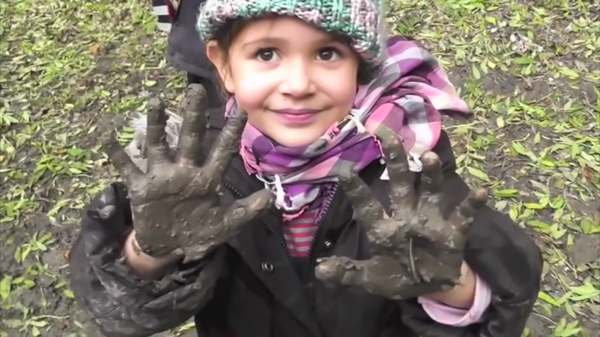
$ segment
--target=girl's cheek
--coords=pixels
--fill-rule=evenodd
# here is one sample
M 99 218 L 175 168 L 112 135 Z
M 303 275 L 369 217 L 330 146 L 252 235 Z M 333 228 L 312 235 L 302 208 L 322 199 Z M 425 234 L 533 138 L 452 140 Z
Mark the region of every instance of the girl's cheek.
M 236 90 L 235 94 L 240 105 L 248 110 L 260 108 L 264 106 L 265 101 L 268 97 L 274 86 L 273 84 L 274 80 L 272 74 L 263 71 L 259 72 L 252 68 L 248 69 L 240 69 L 236 74 L 237 83 L 236 84 Z
M 250 80 L 240 83 L 239 88 L 236 93 L 236 97 L 240 105 L 246 109 L 255 109 L 263 105 L 262 103 L 265 98 L 261 92 L 260 87 L 261 89 L 262 83 L 259 81 L 253 81 Z

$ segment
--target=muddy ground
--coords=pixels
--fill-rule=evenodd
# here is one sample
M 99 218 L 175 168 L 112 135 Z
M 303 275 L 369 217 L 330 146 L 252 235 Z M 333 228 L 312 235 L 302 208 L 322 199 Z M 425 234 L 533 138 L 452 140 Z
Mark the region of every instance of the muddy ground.
M 489 186 L 494 193 L 496 207 L 504 211 L 529 231 L 545 252 L 544 285 L 525 335 L 535 336 L 594 336 L 600 329 L 600 103 L 600 5 L 599 1 L 447 0 L 395 0 L 388 3 L 389 23 L 394 33 L 409 35 L 423 42 L 443 62 L 452 79 L 476 113 L 470 121 L 447 121 L 446 127 L 455 143 L 461 173 L 472 186 Z M 69 248 L 79 229 L 79 212 L 86 202 L 113 177 L 98 149 L 98 124 L 112 123 L 125 141 L 132 135 L 125 124 L 134 113 L 144 110 L 148 95 L 162 93 L 174 104 L 182 93 L 185 77 L 167 65 L 163 57 L 165 36 L 157 31 L 149 1 L 7 0 L 0 2 L 0 228 L 1 248 L 0 269 L 0 336 L 92 336 L 96 334 L 76 308 L 68 286 L 66 260 Z

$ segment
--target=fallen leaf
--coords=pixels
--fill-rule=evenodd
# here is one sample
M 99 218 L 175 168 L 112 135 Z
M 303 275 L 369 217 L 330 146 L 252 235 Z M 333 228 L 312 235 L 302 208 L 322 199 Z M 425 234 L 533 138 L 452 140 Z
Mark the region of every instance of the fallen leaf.
M 94 55 L 98 54 L 99 50 L 100 50 L 101 46 L 100 44 L 93 44 L 89 46 L 88 49 L 89 52 Z

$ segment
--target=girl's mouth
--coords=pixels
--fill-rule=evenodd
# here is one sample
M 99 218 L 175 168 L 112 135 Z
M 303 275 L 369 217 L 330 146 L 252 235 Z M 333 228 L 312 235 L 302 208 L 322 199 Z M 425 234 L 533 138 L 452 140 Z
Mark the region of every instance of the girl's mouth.
M 315 120 L 317 114 L 322 110 L 312 109 L 278 109 L 276 110 L 272 110 L 275 114 L 276 118 L 278 118 L 282 124 L 286 125 L 295 126 L 300 126 L 304 125 L 309 124 Z

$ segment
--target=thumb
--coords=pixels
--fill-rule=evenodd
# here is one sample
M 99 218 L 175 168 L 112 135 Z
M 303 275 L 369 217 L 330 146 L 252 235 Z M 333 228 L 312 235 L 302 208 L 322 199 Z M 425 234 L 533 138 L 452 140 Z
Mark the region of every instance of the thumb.
M 318 280 L 330 284 L 338 284 L 350 286 L 357 285 L 362 285 L 366 270 L 365 265 L 367 261 L 362 261 L 354 260 L 344 256 L 332 256 L 329 257 L 317 259 L 318 264 L 315 269 L 315 275 Z
M 396 261 L 393 258 L 385 256 L 376 256 L 369 260 L 353 260 L 346 257 L 340 257 L 334 256 L 317 260 L 319 264 L 315 270 L 317 279 L 327 283 L 336 283 L 347 286 L 360 286 L 370 293 L 380 295 L 390 299 L 403 299 L 406 297 L 402 294 L 402 290 L 414 283 L 405 269 Z
M 225 236 L 228 237 L 237 231 L 240 226 L 252 220 L 262 212 L 269 209 L 272 205 L 274 200 L 272 192 L 268 190 L 263 189 L 243 199 L 236 200 L 223 216 L 223 225 L 227 230 Z

